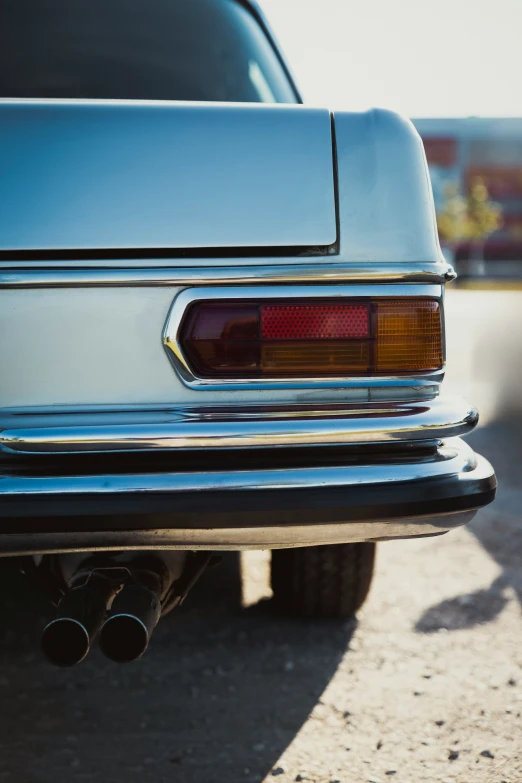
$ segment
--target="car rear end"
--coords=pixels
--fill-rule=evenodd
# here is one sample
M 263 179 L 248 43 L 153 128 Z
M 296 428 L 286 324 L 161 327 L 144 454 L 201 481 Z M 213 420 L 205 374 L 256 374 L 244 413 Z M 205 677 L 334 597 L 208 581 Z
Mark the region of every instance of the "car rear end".
M 1 342 L 2 549 L 11 552 L 148 545 L 225 548 L 251 546 L 268 547 L 388 538 L 445 531 L 466 520 L 494 494 L 492 470 L 457 438 L 474 427 L 478 414 L 463 401 L 439 395 L 444 368 L 444 284 L 451 271 L 440 258 L 420 141 L 408 123 L 387 112 L 336 115 L 300 106 L 253 106 L 165 103 L 3 101 L 0 135 L 10 196 L 2 215 Z
M 4 197 L 0 220 L 0 552 L 5 555 L 93 552 L 209 551 L 251 548 L 323 547 L 323 568 L 354 570 L 353 553 L 373 564 L 373 541 L 443 533 L 467 521 L 495 496 L 493 468 L 460 439 L 477 424 L 477 411 L 464 401 L 440 394 L 445 362 L 444 286 L 454 275 L 440 253 L 422 143 L 410 123 L 390 112 L 338 113 L 288 103 L 296 93 L 286 69 L 286 105 L 100 98 L 6 97 L 0 104 L 0 167 Z M 288 577 L 309 570 L 312 554 L 274 556 L 274 588 L 289 595 Z M 260 61 L 246 58 L 245 72 L 260 101 L 277 91 Z M 265 41 L 274 46 L 257 15 L 241 6 Z M 363 549 L 335 549 L 358 543 Z

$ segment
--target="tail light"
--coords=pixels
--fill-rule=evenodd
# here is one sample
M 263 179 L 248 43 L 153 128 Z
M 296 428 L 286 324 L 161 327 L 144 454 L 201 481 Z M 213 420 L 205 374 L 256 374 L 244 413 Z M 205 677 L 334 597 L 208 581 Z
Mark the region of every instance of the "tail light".
M 428 372 L 440 369 L 443 364 L 442 324 L 440 302 L 431 299 L 325 300 L 294 301 L 277 299 L 259 302 L 241 301 L 200 301 L 191 306 L 180 327 L 180 342 L 186 358 L 197 376 L 208 378 L 331 377 Z

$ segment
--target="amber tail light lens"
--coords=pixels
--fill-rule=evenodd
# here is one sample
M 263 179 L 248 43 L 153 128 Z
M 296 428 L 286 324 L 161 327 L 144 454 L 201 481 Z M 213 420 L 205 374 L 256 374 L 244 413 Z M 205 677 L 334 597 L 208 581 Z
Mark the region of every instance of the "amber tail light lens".
M 270 300 L 260 302 L 238 301 L 234 302 L 204 301 L 192 304 L 180 327 L 180 344 L 188 362 L 196 376 L 209 378 L 332 377 L 403 374 L 433 371 L 442 368 L 443 362 L 442 321 L 440 303 L 430 299 L 344 300 L 304 301 Z

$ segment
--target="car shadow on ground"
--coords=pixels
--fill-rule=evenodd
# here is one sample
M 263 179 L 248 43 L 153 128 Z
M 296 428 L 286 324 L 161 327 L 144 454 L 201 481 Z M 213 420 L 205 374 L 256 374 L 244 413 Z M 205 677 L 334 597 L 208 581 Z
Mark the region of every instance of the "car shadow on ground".
M 0 609 L 2 618 L 0 656 L 0 779 L 8 773 L 15 781 L 103 781 L 109 783 L 138 780 L 142 783 L 181 780 L 191 783 L 262 781 L 300 729 L 332 677 L 349 644 L 355 626 L 348 624 L 289 621 L 277 615 L 270 600 L 242 610 L 238 558 L 230 555 L 222 565 L 207 574 L 187 600 L 187 608 L 165 618 L 155 632 L 149 652 L 140 660 L 121 667 L 106 660 L 94 649 L 87 660 L 73 669 L 57 669 L 44 662 L 39 651 L 39 632 L 50 613 L 45 603 L 27 589 L 19 575 L 5 571 L 1 574 Z
M 501 418 L 484 427 L 479 428 L 469 439 L 473 448 L 491 461 L 495 468 L 499 484 L 496 499 L 493 504 L 480 512 L 471 523 L 468 528 L 502 570 L 500 574 L 487 589 L 483 589 L 444 601 L 426 610 L 416 623 L 415 630 L 424 633 L 436 632 L 440 629 L 457 630 L 492 621 L 499 615 L 509 600 L 510 591 L 514 592 L 522 606 L 522 514 L 520 510 L 522 503 L 521 475 L 522 471 L 522 419 L 518 416 Z

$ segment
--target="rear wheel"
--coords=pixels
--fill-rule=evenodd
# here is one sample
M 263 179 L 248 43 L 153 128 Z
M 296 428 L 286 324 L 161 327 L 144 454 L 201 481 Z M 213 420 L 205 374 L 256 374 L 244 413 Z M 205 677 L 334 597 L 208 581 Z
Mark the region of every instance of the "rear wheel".
M 363 604 L 369 591 L 373 575 L 376 544 L 371 542 L 316 546 L 303 548 L 272 550 L 271 578 L 274 600 L 281 609 L 289 614 L 313 618 L 348 618 L 353 616 Z

